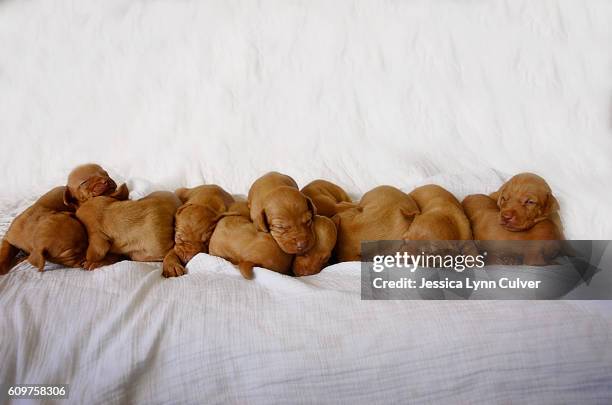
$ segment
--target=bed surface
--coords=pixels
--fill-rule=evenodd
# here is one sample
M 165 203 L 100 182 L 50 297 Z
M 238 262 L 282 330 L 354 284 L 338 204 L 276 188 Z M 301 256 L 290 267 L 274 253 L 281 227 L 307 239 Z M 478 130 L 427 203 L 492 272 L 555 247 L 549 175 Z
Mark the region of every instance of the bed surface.
M 333 266 L 316 276 L 296 279 L 257 268 L 254 281 L 243 280 L 237 270 L 222 259 L 200 254 L 188 264 L 189 275 L 175 279 L 162 279 L 158 264 L 123 262 L 91 273 L 57 268 L 40 274 L 28 265 L 21 265 L 0 280 L 0 334 L 1 382 L 69 383 L 73 404 L 86 397 L 88 403 L 301 403 L 495 403 L 512 398 L 512 403 L 608 403 L 612 397 L 612 306 L 610 302 L 562 301 L 473 301 L 469 302 L 361 301 L 359 264 L 350 262 Z

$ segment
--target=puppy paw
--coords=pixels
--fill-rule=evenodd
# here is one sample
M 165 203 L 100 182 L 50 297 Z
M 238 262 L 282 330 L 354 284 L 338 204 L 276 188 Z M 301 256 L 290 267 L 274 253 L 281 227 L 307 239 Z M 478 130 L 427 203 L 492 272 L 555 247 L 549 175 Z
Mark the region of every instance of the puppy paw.
M 103 262 L 85 261 L 82 263 L 82 267 L 84 270 L 91 271 L 104 266 L 106 264 Z
M 173 277 L 178 277 L 184 275 L 186 272 L 186 270 L 182 264 L 178 263 L 165 263 L 163 267 L 162 276 L 166 278 Z

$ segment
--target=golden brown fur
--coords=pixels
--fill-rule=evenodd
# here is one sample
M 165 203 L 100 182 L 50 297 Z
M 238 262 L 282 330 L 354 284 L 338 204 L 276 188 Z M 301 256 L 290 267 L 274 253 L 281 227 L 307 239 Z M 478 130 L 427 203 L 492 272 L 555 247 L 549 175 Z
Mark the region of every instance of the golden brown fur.
M 499 210 L 495 201 L 486 195 L 478 194 L 468 196 L 463 200 L 462 204 L 471 223 L 474 237 L 479 248 L 488 253 L 487 262 L 491 264 L 499 263 L 510 264 L 544 265 L 552 263 L 553 259 L 561 252 L 563 237 L 556 226 L 551 220 L 545 219 L 539 221 L 527 231 L 510 231 L 500 224 L 499 217 Z M 498 242 L 493 243 L 486 241 L 512 241 L 509 243 Z M 526 241 L 522 243 L 516 241 Z
M 253 276 L 252 266 L 260 266 L 287 275 L 291 269 L 292 255 L 284 252 L 276 242 L 270 233 L 258 231 L 256 227 L 248 217 L 237 215 L 225 217 L 219 220 L 210 240 L 209 251 L 211 255 L 222 257 L 238 266 L 242 276 L 250 280 Z
M 127 188 L 124 183 L 117 191 L 117 186 L 115 182 L 102 167 L 96 164 L 91 163 L 79 166 L 72 170 L 68 177 L 67 185 L 65 190 L 64 201 L 65 205 L 73 205 L 77 206 L 94 197 L 103 195 L 108 196 L 112 195 L 115 199 L 122 200 L 127 199 L 129 193 Z
M 329 261 L 337 240 L 337 231 L 335 223 L 330 219 L 324 216 L 316 215 L 314 222 L 314 228 L 316 237 L 316 241 L 313 247 L 307 252 L 301 255 L 296 255 L 293 260 L 292 271 L 295 276 L 304 276 L 313 275 L 319 273 L 322 269 Z
M 305 253 L 313 246 L 315 238 L 313 228 L 313 221 L 316 209 L 312 201 L 300 192 L 295 182 L 291 177 L 275 172 L 270 172 L 256 180 L 251 187 L 248 194 L 248 202 L 251 220 L 259 231 L 269 232 L 282 250 L 287 254 Z
M 522 173 L 513 177 L 508 181 L 496 192 L 491 194 L 491 198 L 496 199 L 499 210 L 499 221 L 502 226 L 510 231 L 522 231 L 530 229 L 539 222 L 548 219 L 553 220 L 561 230 L 558 214 L 559 206 L 549 186 L 543 178 L 532 173 Z
M 184 204 L 177 211 L 175 217 L 175 251 L 184 265 L 199 252 L 207 253 L 209 240 L 218 221 L 234 202 L 234 198 L 222 188 L 216 185 L 203 185 L 192 189 L 183 188 L 176 190 L 176 194 Z
M 379 186 L 364 194 L 357 207 L 344 210 L 333 218 L 338 227 L 338 238 L 335 251 L 335 255 L 338 261 L 361 261 L 361 242 L 379 240 L 404 240 L 415 217 L 419 212 L 419 208 L 411 196 L 392 186 Z
M 428 241 L 431 246 L 430 253 L 441 251 L 455 252 L 474 255 L 478 254 L 473 242 L 467 242 L 473 239 L 470 224 L 459 201 L 449 192 L 440 186 L 431 184 L 416 188 L 409 194 L 416 202 L 420 210 L 420 214 L 416 216 L 405 236 L 406 240 L 413 240 Z M 467 241 L 462 243 L 448 241 Z
M 75 217 L 70 207 L 66 206 L 63 200 L 66 187 L 56 187 L 42 196 L 31 206 L 18 216 L 11 224 L 0 246 L 0 274 L 6 274 L 15 263 L 15 257 L 20 249 L 28 254 L 27 260 L 34 266 L 43 271 L 46 260 L 69 267 L 79 267 L 84 258 L 87 242 L 87 235 L 83 226 Z
M 331 218 L 341 210 L 340 203 L 350 203 L 351 200 L 346 192 L 339 186 L 326 180 L 319 179 L 313 181 L 300 190 L 305 196 L 310 198 L 315 205 L 318 215 L 322 215 Z
M 132 201 L 118 201 L 108 196 L 98 196 L 82 204 L 77 211 L 77 216 L 86 227 L 89 238 L 89 245 L 87 250 L 85 267 L 92 269 L 100 266 L 102 261 L 108 253 L 124 255 L 135 261 L 163 261 L 163 276 L 168 277 L 183 275 L 185 270 L 174 250 L 174 216 L 181 202 L 174 193 L 159 191 L 151 194 L 141 199 Z

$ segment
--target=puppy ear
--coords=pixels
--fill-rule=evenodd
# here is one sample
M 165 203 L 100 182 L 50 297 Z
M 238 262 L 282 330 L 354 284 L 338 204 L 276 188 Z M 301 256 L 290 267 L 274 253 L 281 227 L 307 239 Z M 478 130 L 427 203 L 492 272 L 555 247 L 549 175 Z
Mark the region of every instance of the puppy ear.
M 78 205 L 76 200 L 71 193 L 69 188 L 65 187 L 63 198 L 64 205 L 65 205 L 70 208 L 76 210 L 77 206 Z
M 265 214 L 265 209 L 262 209 L 253 219 L 252 217 L 253 222 L 257 228 L 259 230 L 268 233 L 269 231 L 269 225 L 267 219 L 266 212 Z
M 35 250 L 30 253 L 27 259 L 28 262 L 35 267 L 41 272 L 44 271 L 45 261 L 45 252 L 44 248 L 39 250 Z
M 408 218 L 411 218 L 421 213 L 418 207 L 413 208 L 403 207 L 399 209 L 401 210 L 399 211 L 403 214 L 402 215 Z
M 337 214 L 331 218 L 331 219 L 334 224 L 336 228 L 336 230 L 338 230 L 340 226 L 341 217 Z
M 491 194 L 490 195 L 489 197 L 494 200 L 495 200 L 498 207 L 499 208 L 501 208 L 501 198 L 503 194 L 505 186 L 503 185 L 498 191 Z
M 126 184 L 124 183 L 118 187 L 114 193 L 110 194 L 110 197 L 121 201 L 126 200 L 129 198 L 129 190 Z
M 560 209 L 558 202 L 554 196 L 553 195 L 549 193 L 547 196 L 547 200 L 545 205 L 543 209 L 542 215 L 547 217 L 552 214 L 556 212 Z
M 316 207 L 310 197 L 305 197 L 307 200 L 307 202 L 309 209 L 311 211 L 314 221 L 314 217 L 317 213 Z
M 178 198 L 184 203 L 187 201 L 190 189 L 186 188 L 182 187 L 184 188 L 179 188 L 175 190 L 175 193 Z

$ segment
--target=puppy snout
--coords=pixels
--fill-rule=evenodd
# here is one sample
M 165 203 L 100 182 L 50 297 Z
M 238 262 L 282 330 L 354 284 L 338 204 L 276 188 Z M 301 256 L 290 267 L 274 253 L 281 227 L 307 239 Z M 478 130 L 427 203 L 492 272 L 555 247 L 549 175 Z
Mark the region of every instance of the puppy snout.
M 297 252 L 301 252 L 305 251 L 308 246 L 308 241 L 304 239 L 302 240 L 297 240 L 296 243 L 296 249 L 299 251 Z
M 507 223 L 513 221 L 516 216 L 516 212 L 512 210 L 506 210 L 508 211 L 503 211 L 501 212 L 501 216 L 502 222 Z

